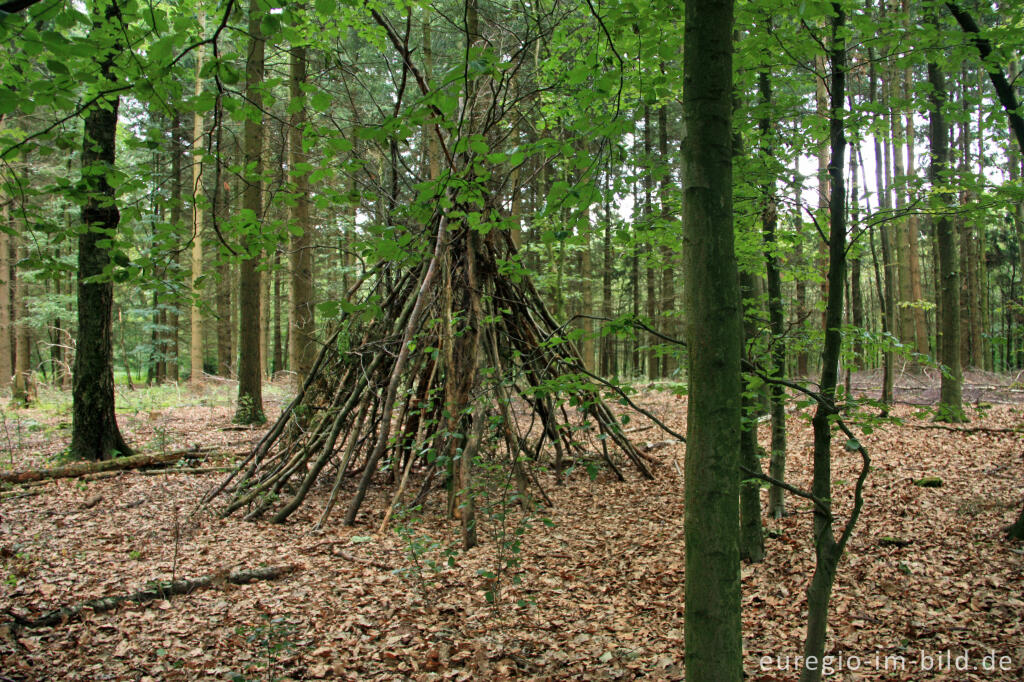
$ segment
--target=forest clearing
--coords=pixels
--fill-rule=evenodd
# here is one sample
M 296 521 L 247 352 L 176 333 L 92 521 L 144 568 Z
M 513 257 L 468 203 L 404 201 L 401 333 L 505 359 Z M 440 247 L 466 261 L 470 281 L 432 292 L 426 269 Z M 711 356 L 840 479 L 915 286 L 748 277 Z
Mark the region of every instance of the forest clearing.
M 221 473 L 128 472 L 88 482 L 68 478 L 26 490 L 40 494 L 0 501 L 1 618 L 0 671 L 14 680 L 369 679 L 682 679 L 684 570 L 682 449 L 637 415 L 633 439 L 655 459 L 655 480 L 616 481 L 605 468 L 592 480 L 580 466 L 558 487 L 549 472 L 540 480 L 555 504 L 526 516 L 517 507 L 508 509 L 508 525 L 528 524 L 518 555 L 500 558 L 498 521 L 481 520 L 481 546 L 460 552 L 459 529 L 443 515 L 443 491 L 434 491 L 421 515 L 396 520 L 385 534 L 375 533 L 395 486 L 383 483 L 370 491 L 365 519 L 350 529 L 337 521 L 311 533 L 329 486 L 321 484 L 308 504 L 284 525 L 217 518 L 216 509 L 196 506 Z M 838 680 L 1017 680 L 1024 672 L 1024 546 L 1004 542 L 1000 528 L 1013 521 L 1019 502 L 1024 439 L 1024 403 L 981 402 L 969 424 L 941 428 L 904 403 L 894 410 L 903 424 L 882 427 L 863 439 L 875 455 L 863 517 L 837 577 L 829 647 Z M 751 680 L 794 680 L 804 630 L 806 581 L 813 565 L 809 505 L 795 504 L 791 517 L 766 521 L 766 560 L 743 566 L 744 668 Z M 199 445 L 219 454 L 181 463 L 190 469 L 231 463 L 221 453 L 243 450 L 258 432 L 232 430 L 230 403 L 222 386 L 187 406 L 146 409 L 120 416 L 140 450 Z M 294 571 L 274 580 L 216 586 L 74 618 L 48 627 L 21 629 L 10 616 L 32 619 L 60 606 L 132 592 L 152 581 L 287 565 Z M 3 467 L 38 466 L 65 438 L 53 412 L 29 411 L 19 414 L 24 436 Z M 789 414 L 792 481 L 805 486 L 810 476 L 811 435 L 806 413 Z M 686 418 L 686 398 L 646 389 L 638 402 L 678 431 Z M 857 456 L 837 447 L 834 469 L 839 514 L 848 505 Z M 993 374 L 972 378 L 993 396 Z M 941 478 L 941 488 L 913 485 L 928 476 Z M 12 438 L 18 427 L 8 413 L 5 432 Z M 445 550 L 455 548 L 455 566 L 445 565 Z M 966 651 L 971 671 L 955 667 Z M 1013 383 L 995 376 L 1009 396 Z M 993 652 L 994 669 L 980 668 Z

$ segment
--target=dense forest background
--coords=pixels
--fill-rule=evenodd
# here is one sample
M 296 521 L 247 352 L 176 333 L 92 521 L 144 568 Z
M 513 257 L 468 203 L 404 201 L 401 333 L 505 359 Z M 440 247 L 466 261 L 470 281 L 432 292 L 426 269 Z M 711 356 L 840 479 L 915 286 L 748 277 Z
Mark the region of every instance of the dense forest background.
M 351 287 L 383 263 L 422 256 L 416 227 L 441 166 L 432 125 L 480 157 L 493 205 L 478 218 L 486 228 L 508 230 L 520 247 L 512 266 L 530 273 L 555 318 L 568 323 L 587 365 L 602 375 L 680 380 L 680 351 L 634 326 L 637 321 L 670 338 L 681 337 L 679 142 L 681 135 L 680 24 L 671 7 L 543 5 L 480 5 L 481 54 L 466 54 L 458 7 L 401 6 L 381 16 L 398 43 L 361 8 L 322 1 L 307 7 L 124 3 L 106 23 L 90 7 L 48 2 L 4 19 L 3 173 L 4 213 L 0 382 L 30 371 L 42 381 L 68 384 L 74 355 L 76 242 L 84 193 L 79 160 L 84 112 L 120 95 L 116 167 L 108 172 L 121 216 L 117 231 L 101 241 L 111 258 L 102 275 L 114 281 L 114 335 L 119 380 L 148 383 L 239 373 L 241 336 L 258 334 L 259 372 L 296 371 L 298 340 L 329 323 L 356 300 Z M 1024 365 L 1020 320 L 1021 258 L 1020 160 L 986 69 L 1003 68 L 1012 82 L 1018 70 L 1009 13 L 983 5 L 974 10 L 994 50 L 986 62 L 941 5 L 851 4 L 848 31 L 848 303 L 844 310 L 845 367 L 877 367 L 893 352 L 910 361 L 937 357 L 938 251 L 934 216 L 939 209 L 954 219 L 962 327 L 959 340 L 962 366 L 1004 372 Z M 787 376 L 811 376 L 821 341 L 826 272 L 828 71 L 821 44 L 829 3 L 802 3 L 798 8 L 739 6 L 735 100 L 736 225 L 741 267 L 752 276 L 746 302 L 762 338 L 784 340 Z M 948 168 L 938 180 L 927 179 L 929 85 L 924 67 L 939 59 L 951 82 L 943 109 L 951 140 Z M 459 115 L 458 86 L 467 78 L 486 78 L 488 91 L 477 132 Z M 251 287 L 259 302 L 255 314 L 239 320 L 240 302 Z M 110 76 L 103 76 L 98 54 L 117 49 Z M 254 41 L 265 47 L 260 65 L 246 63 Z M 783 309 L 774 329 L 767 320 L 772 296 Z M 779 274 L 775 293 L 766 266 Z

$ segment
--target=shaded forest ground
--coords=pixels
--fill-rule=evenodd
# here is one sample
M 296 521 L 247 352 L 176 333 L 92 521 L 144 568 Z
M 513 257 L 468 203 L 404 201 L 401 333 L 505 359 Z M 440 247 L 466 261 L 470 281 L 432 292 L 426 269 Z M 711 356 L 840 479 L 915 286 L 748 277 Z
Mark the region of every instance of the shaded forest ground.
M 341 527 L 338 512 L 322 534 L 309 534 L 328 494 L 324 487 L 284 526 L 221 519 L 196 504 L 220 474 L 119 475 L 94 481 L 63 480 L 42 486 L 44 493 L 0 500 L 0 678 L 17 680 L 352 679 L 680 679 L 682 675 L 684 574 L 682 450 L 637 417 L 629 424 L 637 443 L 651 442 L 658 480 L 615 483 L 603 472 L 594 480 L 579 466 L 560 488 L 549 474 L 539 478 L 555 503 L 529 520 L 516 566 L 500 556 L 521 523 L 521 514 L 491 499 L 491 514 L 508 511 L 504 536 L 495 521 L 481 523 L 482 546 L 445 567 L 445 549 L 455 544 L 459 528 L 440 519 L 441 492 L 432 497 L 422 518 L 398 518 L 384 537 L 374 536 L 393 489 L 382 483 L 371 492 L 357 528 Z M 1014 519 L 1024 487 L 1024 405 L 997 400 L 1017 398 L 1012 378 L 987 376 L 978 385 L 1000 386 L 961 433 L 938 428 L 904 404 L 895 411 L 905 424 L 880 428 L 862 439 L 874 458 L 864 514 L 838 575 L 830 631 L 837 679 L 1019 680 L 1024 674 L 1024 547 L 1003 542 L 999 529 Z M 805 614 L 804 591 L 813 565 L 809 505 L 791 499 L 792 516 L 768 522 L 767 561 L 743 569 L 745 664 L 750 680 L 795 680 Z M 196 395 L 184 387 L 118 397 L 127 406 L 120 418 L 130 441 L 152 451 L 214 445 L 226 453 L 241 452 L 260 432 L 232 428 L 229 384 Z M 9 613 L 31 618 L 57 606 L 141 589 L 149 581 L 292 563 L 297 571 L 281 580 L 215 587 L 39 629 L 18 629 Z M 68 433 L 58 404 L 5 414 L 0 431 L 0 467 L 39 465 L 60 448 Z M 792 481 L 808 486 L 812 435 L 806 414 L 790 415 L 789 470 Z M 836 497 L 840 521 L 848 507 L 858 461 L 838 443 L 835 456 Z M 686 400 L 649 390 L 640 401 L 678 430 L 684 430 Z M 943 488 L 921 488 L 911 482 L 926 476 L 941 476 Z M 270 413 L 280 408 L 286 390 L 271 387 Z M 914 403 L 930 389 L 897 391 Z M 858 376 L 853 386 L 871 386 L 872 376 Z M 229 463 L 223 458 L 199 462 L 200 467 Z

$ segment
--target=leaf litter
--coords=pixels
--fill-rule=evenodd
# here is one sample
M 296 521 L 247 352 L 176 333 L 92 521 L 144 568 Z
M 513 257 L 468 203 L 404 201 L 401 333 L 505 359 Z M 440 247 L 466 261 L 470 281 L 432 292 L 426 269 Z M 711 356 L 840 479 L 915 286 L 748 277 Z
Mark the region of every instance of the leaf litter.
M 345 528 L 336 517 L 322 533 L 310 533 L 328 490 L 322 489 L 284 525 L 219 518 L 215 508 L 197 506 L 218 475 L 126 473 L 94 481 L 65 480 L 49 483 L 44 494 L 0 501 L 0 672 L 12 680 L 519 679 L 683 679 L 684 657 L 683 445 L 658 443 L 648 456 L 659 462 L 656 480 L 616 483 L 607 471 L 593 478 L 580 466 L 558 487 L 552 475 L 538 474 L 553 503 L 523 526 L 518 509 L 506 509 L 505 528 L 522 528 L 520 551 L 500 541 L 499 520 L 481 521 L 482 545 L 447 562 L 446 548 L 457 546 L 458 526 L 443 519 L 443 492 L 434 493 L 417 519 L 396 519 L 383 537 L 375 534 L 394 489 L 384 482 L 372 489 L 357 527 Z M 972 416 L 971 433 L 929 429 L 908 405 L 894 409 L 903 424 L 883 426 L 860 438 L 874 458 L 863 516 L 839 572 L 833 597 L 828 647 L 837 680 L 1017 680 L 1024 672 L 1024 549 L 1003 539 L 1000 529 L 1016 518 L 1024 485 L 1024 407 L 1001 403 Z M 789 680 L 798 677 L 806 606 L 804 592 L 813 568 L 810 507 L 789 496 L 790 516 L 766 520 L 766 561 L 742 567 L 744 659 L 748 680 Z M 9 614 L 32 617 L 64 605 L 136 591 L 150 582 L 283 564 L 294 564 L 298 570 L 282 579 L 216 587 L 83 617 L 54 627 L 21 629 Z M 149 433 L 172 443 L 237 449 L 247 434 L 230 431 L 230 409 L 194 406 L 164 410 Z M 812 442 L 808 413 L 789 415 L 789 481 L 809 487 Z M 834 452 L 836 518 L 847 514 L 859 459 L 838 440 Z M 678 431 L 685 431 L 685 398 L 649 390 L 640 396 L 642 405 Z M 10 453 L 14 466 L 39 464 L 39 443 Z M 637 415 L 630 426 L 640 444 L 662 437 Z M 913 480 L 940 476 L 942 488 L 921 488 Z M 134 443 L 147 439 L 145 428 L 137 427 Z

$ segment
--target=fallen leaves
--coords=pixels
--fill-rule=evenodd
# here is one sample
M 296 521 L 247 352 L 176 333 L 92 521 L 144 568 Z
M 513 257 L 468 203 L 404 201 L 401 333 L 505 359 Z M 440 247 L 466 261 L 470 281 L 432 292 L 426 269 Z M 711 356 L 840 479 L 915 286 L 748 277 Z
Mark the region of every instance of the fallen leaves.
M 483 545 L 446 566 L 439 553 L 459 532 L 439 516 L 442 500 L 433 498 L 415 532 L 436 541 L 436 571 L 410 561 L 410 547 L 395 533 L 372 537 L 393 491 L 381 482 L 367 498 L 365 526 L 349 529 L 335 523 L 316 536 L 307 533 L 329 490 L 321 488 L 287 526 L 222 519 L 195 504 L 217 479 L 192 475 L 149 477 L 128 473 L 80 485 L 73 480 L 48 484 L 44 495 L 0 501 L 0 608 L 31 617 L 65 603 L 109 596 L 151 581 L 285 562 L 300 564 L 302 571 L 278 581 L 212 589 L 105 613 L 31 632 L 0 625 L 0 669 L 12 679 L 217 679 L 278 677 L 284 679 L 682 679 L 684 662 L 683 480 L 669 463 L 683 458 L 684 444 L 669 443 L 651 453 L 663 462 L 657 481 L 616 483 L 603 473 L 593 482 L 581 468 L 563 486 L 541 479 L 555 501 L 549 529 L 536 522 L 523 538 L 517 585 L 502 573 L 500 604 L 488 605 L 486 572 L 498 573 L 495 536 L 482 527 Z M 865 512 L 840 569 L 833 600 L 829 653 L 863 657 L 904 656 L 906 671 L 862 668 L 854 679 L 951 679 L 950 671 L 911 669 L 922 657 L 967 648 L 977 661 L 990 650 L 1012 658 L 1013 669 L 954 675 L 956 679 L 1019 679 L 1024 671 L 1024 557 L 1003 541 L 997 529 L 1011 521 L 1020 504 L 1024 437 L 1015 433 L 1024 419 L 1021 407 L 998 405 L 972 424 L 973 432 L 920 429 L 909 408 L 896 409 L 908 425 L 882 428 L 859 438 L 872 453 L 876 465 L 868 481 Z M 742 567 L 746 669 L 751 680 L 790 680 L 796 672 L 759 666 L 764 655 L 776 660 L 802 652 L 806 587 L 813 564 L 810 508 L 790 496 L 789 517 L 767 520 L 767 562 Z M 191 422 L 167 409 L 160 423 L 181 424 L 183 438 L 224 438 L 231 411 L 195 409 Z M 811 430 L 799 412 L 790 418 L 790 481 L 807 486 Z M 836 515 L 843 519 L 858 459 L 838 442 L 834 455 Z M 642 404 L 682 431 L 685 401 L 651 392 Z M 941 476 L 942 488 L 917 488 L 911 480 Z

